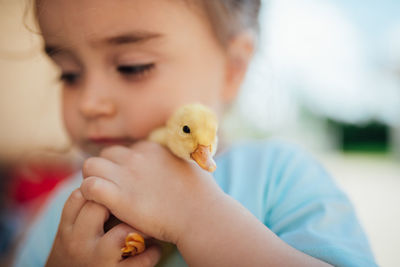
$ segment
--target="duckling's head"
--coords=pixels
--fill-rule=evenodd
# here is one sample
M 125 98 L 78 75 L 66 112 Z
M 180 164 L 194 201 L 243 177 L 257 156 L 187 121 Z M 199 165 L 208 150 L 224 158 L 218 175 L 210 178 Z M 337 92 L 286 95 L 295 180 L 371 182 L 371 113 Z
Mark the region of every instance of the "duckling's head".
M 208 171 L 213 172 L 216 167 L 213 157 L 216 151 L 218 142 L 217 137 L 218 122 L 216 114 L 208 108 L 200 104 L 188 104 L 178 109 L 170 118 L 167 123 L 168 139 L 167 144 L 170 150 L 177 156 L 188 160 L 192 159 L 198 163 L 200 167 Z

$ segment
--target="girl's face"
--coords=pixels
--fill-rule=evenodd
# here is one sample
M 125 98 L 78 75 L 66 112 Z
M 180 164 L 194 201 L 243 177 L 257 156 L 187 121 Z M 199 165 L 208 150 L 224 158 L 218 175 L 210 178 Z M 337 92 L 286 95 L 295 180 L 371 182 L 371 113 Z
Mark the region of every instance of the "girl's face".
M 229 81 L 228 64 L 226 53 L 215 37 L 210 25 L 200 11 L 193 7 L 189 7 L 185 1 L 161 0 L 156 1 L 142 0 L 41 0 L 38 12 L 39 22 L 46 45 L 46 51 L 61 70 L 61 79 L 63 83 L 63 114 L 66 128 L 73 142 L 77 144 L 89 154 L 96 155 L 102 147 L 114 144 L 128 145 L 147 136 L 154 128 L 163 125 L 175 108 L 186 103 L 200 102 L 211 107 L 219 113 L 232 86 Z

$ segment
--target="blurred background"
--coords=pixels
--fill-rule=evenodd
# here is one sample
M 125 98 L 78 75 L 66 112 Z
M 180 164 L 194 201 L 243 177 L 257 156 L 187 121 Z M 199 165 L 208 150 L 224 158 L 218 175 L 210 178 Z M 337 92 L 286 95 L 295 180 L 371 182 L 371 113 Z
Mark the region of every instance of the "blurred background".
M 267 0 L 260 19 L 262 27 L 258 50 L 238 100 L 227 114 L 222 128 L 231 140 L 247 138 L 277 138 L 297 144 L 310 151 L 321 162 L 352 200 L 362 224 L 369 237 L 371 245 L 380 266 L 400 266 L 400 229 L 400 172 L 400 0 L 363 1 L 349 0 Z M 32 16 L 25 12 L 27 0 L 0 0 L 0 128 L 0 265 L 7 263 L 6 257 L 23 234 L 26 228 L 54 187 L 79 168 L 79 158 L 74 150 L 69 149 L 69 143 L 62 126 L 59 102 L 60 91 L 55 69 L 42 53 L 40 39 L 35 32 Z

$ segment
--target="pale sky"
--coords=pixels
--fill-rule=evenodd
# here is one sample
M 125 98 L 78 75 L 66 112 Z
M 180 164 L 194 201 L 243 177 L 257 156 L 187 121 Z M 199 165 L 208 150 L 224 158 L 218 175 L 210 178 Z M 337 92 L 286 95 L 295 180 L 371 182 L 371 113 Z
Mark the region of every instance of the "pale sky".
M 263 30 L 260 52 L 254 63 L 253 69 L 244 90 L 240 105 L 242 110 L 247 112 L 249 120 L 253 120 L 257 123 L 266 122 L 262 127 L 267 129 L 277 127 L 284 123 L 297 120 L 300 105 L 305 105 L 316 113 L 345 122 L 361 123 L 374 119 L 389 124 L 398 124 L 400 119 L 400 78 L 395 76 L 392 68 L 400 66 L 400 1 L 396 0 L 329 0 L 324 1 L 318 0 L 269 0 L 267 12 L 262 20 Z

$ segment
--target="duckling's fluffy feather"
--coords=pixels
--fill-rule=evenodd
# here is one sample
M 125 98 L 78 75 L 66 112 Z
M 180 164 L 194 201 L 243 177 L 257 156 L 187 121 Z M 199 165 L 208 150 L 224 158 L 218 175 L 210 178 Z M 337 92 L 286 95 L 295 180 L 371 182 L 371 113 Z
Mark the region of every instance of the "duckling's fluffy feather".
M 165 127 L 162 127 L 155 130 L 149 135 L 149 140 L 152 141 L 157 142 L 168 147 L 172 153 L 179 157 L 187 160 L 191 160 L 190 156 L 199 145 L 210 146 L 212 156 L 215 154 L 217 147 L 218 140 L 217 135 L 218 124 L 217 117 L 213 111 L 207 107 L 201 104 L 189 104 L 183 106 L 176 110 L 167 122 Z M 190 133 L 186 133 L 182 130 L 184 126 L 188 126 L 190 130 Z

